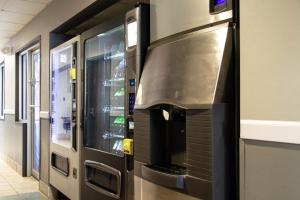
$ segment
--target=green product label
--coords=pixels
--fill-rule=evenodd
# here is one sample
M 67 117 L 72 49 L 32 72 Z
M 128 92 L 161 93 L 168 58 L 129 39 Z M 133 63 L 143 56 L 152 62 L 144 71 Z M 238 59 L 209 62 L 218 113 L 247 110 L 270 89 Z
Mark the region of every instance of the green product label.
M 114 95 L 115 96 L 124 96 L 125 92 L 124 88 L 122 88 L 118 90 Z
M 114 124 L 120 124 L 124 125 L 125 124 L 125 120 L 124 116 L 120 116 L 116 117 L 116 119 L 114 120 Z

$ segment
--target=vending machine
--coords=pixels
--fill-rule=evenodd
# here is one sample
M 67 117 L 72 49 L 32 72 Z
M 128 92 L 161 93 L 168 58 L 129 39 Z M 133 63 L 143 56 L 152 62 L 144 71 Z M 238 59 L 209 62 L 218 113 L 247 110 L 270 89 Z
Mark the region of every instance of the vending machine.
M 89 200 L 100 199 L 104 200 L 119 199 L 133 199 L 133 141 L 134 125 L 133 116 L 136 90 L 139 80 L 149 40 L 149 5 L 143 4 L 137 4 L 137 5 L 115 17 L 83 33 L 81 40 L 83 55 L 84 81 L 83 98 L 84 96 L 83 113 L 83 142 L 81 162 L 82 171 L 81 188 L 82 199 Z
M 201 13 L 202 24 L 197 27 L 161 40 L 150 46 L 140 81 L 136 98 L 134 119 L 135 123 L 134 140 L 134 156 L 135 186 L 136 200 L 166 200 L 170 199 L 187 200 L 201 199 L 206 200 L 232 200 L 237 199 L 237 167 L 238 163 L 236 146 L 238 141 L 236 126 L 239 122 L 236 117 L 237 112 L 236 107 L 237 83 L 235 73 L 237 65 L 235 59 L 236 46 L 234 37 L 236 30 L 236 25 L 233 19 L 232 0 L 212 0 L 201 3 L 207 12 Z
M 78 87 L 78 83 L 80 83 L 80 72 L 78 64 L 80 61 L 79 57 L 80 43 L 80 37 L 78 36 L 51 50 L 50 55 L 50 135 L 50 184 L 60 192 L 72 200 L 76 200 L 80 199 L 80 192 L 79 185 L 80 181 L 79 176 L 80 167 L 79 160 L 79 148 L 80 138 L 79 131 L 80 113 L 78 109 L 79 104 L 79 95 L 80 87 Z

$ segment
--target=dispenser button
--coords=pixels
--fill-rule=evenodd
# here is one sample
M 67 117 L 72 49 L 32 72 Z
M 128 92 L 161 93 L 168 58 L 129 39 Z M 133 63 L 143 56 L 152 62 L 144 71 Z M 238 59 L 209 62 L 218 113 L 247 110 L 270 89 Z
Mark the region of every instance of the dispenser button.
M 134 122 L 133 121 L 129 121 L 128 126 L 128 127 L 130 131 L 134 130 Z
M 129 81 L 129 85 L 132 87 L 134 87 L 136 83 L 135 79 L 130 79 Z

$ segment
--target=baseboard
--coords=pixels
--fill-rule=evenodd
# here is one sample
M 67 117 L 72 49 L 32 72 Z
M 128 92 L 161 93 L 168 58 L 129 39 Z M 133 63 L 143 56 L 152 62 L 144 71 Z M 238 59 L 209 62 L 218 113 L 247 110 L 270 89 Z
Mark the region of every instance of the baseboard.
M 11 158 L 5 154 L 1 153 L 0 152 L 0 157 L 2 161 L 6 163 L 6 164 L 20 175 L 22 176 L 22 165 L 21 165 Z
M 300 144 L 300 122 L 288 121 L 277 121 L 255 120 L 241 120 L 241 138 L 243 139 L 247 139 L 265 141 L 285 143 L 296 144 Z

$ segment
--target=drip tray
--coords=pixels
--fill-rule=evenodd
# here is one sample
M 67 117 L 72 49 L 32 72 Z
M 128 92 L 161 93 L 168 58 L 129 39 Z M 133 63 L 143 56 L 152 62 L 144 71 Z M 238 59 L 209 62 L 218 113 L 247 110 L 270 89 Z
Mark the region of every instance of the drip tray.
M 177 189 L 182 190 L 185 188 L 185 184 L 186 170 L 185 168 L 174 165 L 168 167 L 152 165 L 146 165 L 142 166 L 142 177 L 147 180 L 153 183 L 167 187 L 174 189 Z
M 187 174 L 186 169 L 187 168 L 175 165 L 166 166 L 150 165 L 145 165 L 148 167 L 154 170 L 160 171 L 162 172 L 171 174 L 176 175 L 183 175 Z

